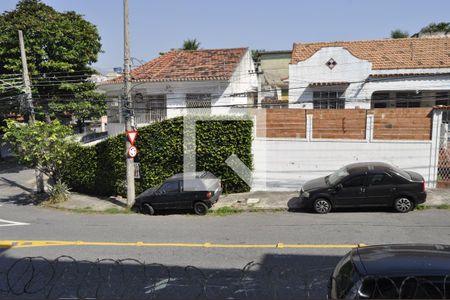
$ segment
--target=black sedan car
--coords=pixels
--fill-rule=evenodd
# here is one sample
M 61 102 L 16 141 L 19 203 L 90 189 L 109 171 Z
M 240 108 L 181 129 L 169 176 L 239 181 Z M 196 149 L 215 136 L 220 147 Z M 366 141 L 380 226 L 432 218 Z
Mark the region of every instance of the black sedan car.
M 187 210 L 193 209 L 196 214 L 201 215 L 205 215 L 215 202 L 217 202 L 222 191 L 220 179 L 216 178 L 212 173 L 203 171 L 189 174 L 182 173 L 174 175 L 165 181 L 161 186 L 153 188 L 149 188 L 138 196 L 132 210 L 145 214 L 154 215 L 155 211 L 170 210 Z
M 315 212 L 323 214 L 332 210 L 332 208 L 345 207 L 357 207 L 380 206 L 392 207 L 397 211 L 403 213 L 411 211 L 417 205 L 425 202 L 426 198 L 425 182 L 423 177 L 419 174 L 411 171 L 406 171 L 385 163 L 372 162 L 368 163 L 356 163 L 348 165 L 327 176 L 319 178 L 306 182 L 301 189 L 299 197 L 302 206 L 313 208 Z
M 362 247 L 356 248 L 349 252 L 337 265 L 330 279 L 328 298 L 335 299 L 450 299 L 450 245 L 412 244 L 400 244 L 398 245 L 386 245 Z

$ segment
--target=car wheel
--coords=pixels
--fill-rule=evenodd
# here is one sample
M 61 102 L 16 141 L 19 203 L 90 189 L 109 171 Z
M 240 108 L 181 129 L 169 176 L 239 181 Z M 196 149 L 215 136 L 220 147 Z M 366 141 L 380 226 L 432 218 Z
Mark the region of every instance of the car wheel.
M 206 204 L 202 202 L 196 202 L 194 205 L 194 212 L 198 215 L 206 215 L 208 211 L 208 208 Z
M 315 212 L 321 214 L 325 214 L 331 211 L 332 206 L 330 201 L 324 198 L 319 198 L 315 200 L 314 203 L 313 207 Z
M 154 214 L 154 210 L 152 206 L 150 204 L 146 203 L 145 203 L 143 204 L 142 205 L 140 211 L 144 214 L 148 215 L 152 215 Z
M 397 198 L 394 202 L 394 207 L 396 211 L 402 213 L 406 213 L 414 209 L 414 204 L 409 198 L 405 197 L 399 197 L 401 198 Z

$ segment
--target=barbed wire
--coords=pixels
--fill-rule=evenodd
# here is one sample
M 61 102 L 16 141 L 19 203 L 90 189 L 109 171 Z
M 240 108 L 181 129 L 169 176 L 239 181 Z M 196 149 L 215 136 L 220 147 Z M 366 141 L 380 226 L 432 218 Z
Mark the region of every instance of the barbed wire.
M 53 299 L 57 298 L 136 299 L 273 299 L 324 298 L 330 284 L 341 293 L 338 297 L 352 296 L 357 299 L 382 298 L 396 299 L 409 298 L 436 299 L 436 298 L 447 299 L 450 295 L 450 274 L 427 277 L 413 276 L 366 276 L 359 278 L 340 276 L 329 278 L 334 268 L 287 267 L 283 265 L 266 266 L 260 263 L 250 262 L 242 268 L 228 269 L 204 269 L 193 266 L 183 267 L 144 262 L 133 258 L 115 259 L 77 260 L 70 256 L 60 256 L 53 260 L 37 256 L 17 259 L 4 269 L 0 269 L 0 297 L 17 298 L 40 298 Z
M 79 261 L 70 256 L 61 256 L 53 260 L 39 257 L 26 257 L 16 260 L 4 270 L 0 269 L 0 297 L 15 298 L 40 298 L 53 299 L 58 298 L 135 299 L 275 299 L 316 298 L 320 295 L 325 297 L 325 290 L 332 268 L 310 269 L 306 272 L 300 268 L 283 268 L 279 266 L 267 267 L 258 263 L 250 262 L 240 269 L 202 269 L 194 266 L 178 267 L 170 266 L 154 263 L 146 263 L 133 258 L 119 259 L 98 259 L 94 261 L 83 260 Z

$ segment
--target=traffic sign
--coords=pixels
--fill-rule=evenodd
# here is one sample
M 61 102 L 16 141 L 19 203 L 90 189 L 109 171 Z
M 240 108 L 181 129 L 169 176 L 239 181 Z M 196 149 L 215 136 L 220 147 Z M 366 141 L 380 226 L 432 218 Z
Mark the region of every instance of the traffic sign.
M 128 156 L 131 158 L 137 157 L 136 156 L 138 152 L 137 148 L 135 146 L 131 146 L 128 150 Z
M 127 131 L 127 137 L 129 141 L 132 144 L 130 145 L 134 145 L 134 143 L 138 133 L 138 131 L 130 130 L 132 131 Z

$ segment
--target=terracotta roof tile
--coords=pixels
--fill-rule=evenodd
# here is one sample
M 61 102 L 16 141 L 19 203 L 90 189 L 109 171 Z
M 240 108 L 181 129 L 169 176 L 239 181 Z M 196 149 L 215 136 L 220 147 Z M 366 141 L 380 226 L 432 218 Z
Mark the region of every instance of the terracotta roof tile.
M 450 38 L 405 38 L 403 39 L 391 39 L 377 40 L 355 41 L 322 42 L 316 43 L 302 43 L 294 44 L 292 55 L 291 64 L 296 64 L 307 59 L 323 47 L 342 47 L 346 49 L 358 58 L 366 60 L 372 63 L 372 68 L 381 70 L 384 69 L 402 69 L 425 68 L 439 68 L 450 67 Z
M 206 80 L 229 80 L 248 48 L 234 48 L 232 49 L 215 49 L 190 51 L 182 50 L 173 50 L 131 71 L 132 81 L 139 82 L 150 81 L 148 82 L 171 81 Z M 103 83 L 104 84 L 119 83 L 123 81 L 122 76 Z

